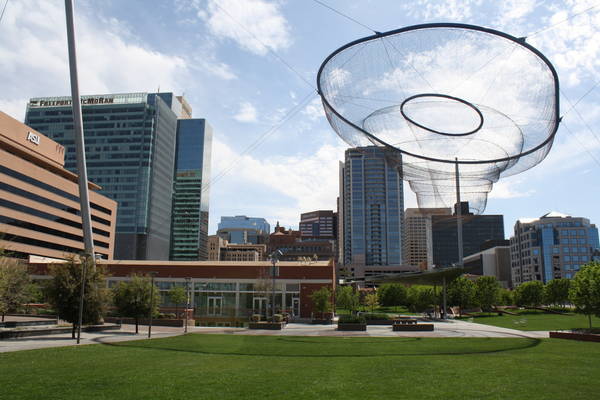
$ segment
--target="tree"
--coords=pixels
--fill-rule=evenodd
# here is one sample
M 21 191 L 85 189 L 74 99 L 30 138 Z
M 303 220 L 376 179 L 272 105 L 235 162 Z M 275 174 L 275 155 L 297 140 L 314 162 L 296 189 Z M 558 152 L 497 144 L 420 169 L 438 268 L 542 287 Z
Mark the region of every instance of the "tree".
M 561 305 L 564 309 L 569 298 L 569 291 L 571 280 L 562 278 L 560 279 L 554 279 L 550 281 L 545 285 L 544 290 L 544 301 L 546 304 Z
M 431 287 L 421 286 L 411 286 L 408 291 L 407 301 L 410 310 L 414 312 L 422 312 L 426 310 L 436 303 L 436 295 Z
M 126 317 L 135 318 L 136 334 L 138 333 L 139 319 L 147 317 L 152 309 L 152 315 L 158 313 L 158 287 L 152 288 L 151 279 L 146 276 L 132 275 L 130 281 L 120 282 L 113 290 L 113 298 L 115 306 L 119 315 Z M 152 296 L 152 290 L 154 290 L 154 296 Z
M 323 314 L 331 311 L 331 305 L 332 307 L 331 298 L 332 294 L 328 287 L 324 286 L 319 289 L 320 290 L 315 291 L 309 296 L 313 303 L 315 310 L 322 315 Z
M 499 303 L 500 305 L 509 306 L 514 305 L 514 298 L 513 293 L 512 291 L 507 289 L 501 288 L 499 292 Z
M 51 266 L 48 272 L 52 277 L 47 286 L 47 292 L 49 301 L 62 319 L 73 324 L 72 337 L 75 338 L 75 333 L 78 327 L 80 300 L 82 281 L 82 264 L 87 263 L 84 286 L 85 293 L 82 320 L 82 324 L 95 324 L 101 321 L 110 301 L 110 292 L 106 287 L 104 270 L 98 266 L 94 271 L 90 257 L 71 257 L 64 263 Z
M 474 282 L 463 276 L 461 276 L 454 280 L 448 285 L 447 292 L 449 305 L 459 307 L 459 316 L 462 316 L 463 309 L 473 306 L 475 302 L 476 288 Z
M 6 313 L 15 311 L 24 303 L 28 301 L 31 295 L 30 284 L 30 278 L 26 266 L 22 264 L 19 260 L 7 257 L 0 252 L 0 311 L 2 322 L 4 322 Z
M 336 301 L 337 307 L 349 310 L 352 314 L 356 311 L 359 305 L 359 295 L 357 291 L 355 291 L 353 287 L 349 286 L 338 286 L 336 293 Z
M 590 330 L 592 327 L 592 315 L 600 316 L 600 263 L 594 261 L 582 267 L 572 280 L 570 285 L 569 294 L 569 299 L 576 307 L 577 312 L 588 316 Z
M 379 304 L 378 297 L 376 293 L 369 293 L 364 296 L 364 305 L 368 307 L 370 307 L 372 313 L 374 311 L 375 307 L 379 306 Z
M 542 282 L 538 281 L 529 281 L 531 282 L 526 282 L 517 287 L 515 291 L 515 301 L 519 306 L 532 307 L 537 307 L 541 305 L 544 299 L 544 286 Z
M 171 302 L 175 304 L 176 310 L 175 314 L 177 319 L 179 316 L 178 309 L 180 304 L 185 303 L 187 303 L 187 295 L 186 291 L 183 287 L 179 286 L 174 286 L 168 291 L 168 296 Z
M 491 311 L 493 306 L 498 302 L 499 293 L 500 285 L 497 280 L 495 276 L 482 276 L 476 280 L 475 285 L 475 298 L 478 304 L 479 304 L 483 311 Z
M 397 307 L 406 304 L 407 298 L 407 290 L 403 285 L 399 284 L 383 284 L 378 290 L 378 294 L 379 302 L 382 306 L 389 307 Z

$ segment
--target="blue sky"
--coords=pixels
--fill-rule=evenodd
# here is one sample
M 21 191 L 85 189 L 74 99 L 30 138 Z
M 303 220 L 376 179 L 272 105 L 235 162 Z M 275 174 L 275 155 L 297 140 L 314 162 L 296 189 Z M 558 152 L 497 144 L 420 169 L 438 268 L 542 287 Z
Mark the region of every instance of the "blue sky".
M 221 215 L 249 215 L 296 228 L 300 213 L 318 209 L 335 209 L 338 186 L 338 163 L 347 147 L 329 127 L 314 88 L 317 70 L 325 57 L 343 44 L 371 34 L 369 30 L 310 0 L 269 1 L 265 0 L 178 0 L 168 1 L 126 0 L 99 1 L 79 0 L 76 4 L 81 94 L 145 91 L 171 91 L 185 94 L 195 117 L 206 118 L 214 129 L 212 179 L 210 191 L 210 232 L 214 232 Z M 544 53 L 557 69 L 561 83 L 561 113 L 566 114 L 549 156 L 535 168 L 497 183 L 490 194 L 485 213 L 504 213 L 506 236 L 510 236 L 516 218 L 537 217 L 554 210 L 600 222 L 598 175 L 600 171 L 600 88 L 595 86 L 600 70 L 600 7 L 593 1 L 471 1 L 467 0 L 445 1 L 343 1 L 325 0 L 326 3 L 379 32 L 427 22 L 462 22 L 494 28 L 516 36 L 528 36 L 528 42 Z M 63 0 L 10 0 L 0 26 L 0 109 L 22 121 L 28 97 L 69 94 Z M 415 196 L 405 184 L 406 206 L 416 206 Z M 281 124 L 286 115 L 298 109 L 292 118 Z M 571 104 L 593 89 L 572 109 Z

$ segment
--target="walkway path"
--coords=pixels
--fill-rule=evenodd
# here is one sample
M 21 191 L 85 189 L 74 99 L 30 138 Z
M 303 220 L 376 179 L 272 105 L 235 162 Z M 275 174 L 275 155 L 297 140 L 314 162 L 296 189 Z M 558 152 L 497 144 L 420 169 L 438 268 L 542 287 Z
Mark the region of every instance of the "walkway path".
M 520 337 L 533 338 L 548 338 L 548 331 L 522 331 L 463 321 L 455 321 L 451 320 L 444 322 L 434 322 L 434 332 L 393 332 L 390 326 L 369 326 L 367 332 L 345 332 L 336 330 L 336 325 L 315 325 L 295 323 L 290 323 L 282 331 L 262 330 L 251 330 L 243 328 L 213 327 L 189 327 L 189 333 L 211 334 L 301 336 L 388 337 L 475 337 L 516 338 Z M 0 352 L 6 352 L 76 345 L 70 334 L 58 334 L 45 336 L 5 340 L 0 340 Z M 112 331 L 93 333 L 82 332 L 81 344 L 92 344 L 147 339 L 147 326 L 140 326 L 140 334 L 135 335 L 135 325 L 123 325 L 121 331 Z M 180 335 L 184 333 L 183 328 L 165 327 L 152 327 L 152 338 L 161 338 Z

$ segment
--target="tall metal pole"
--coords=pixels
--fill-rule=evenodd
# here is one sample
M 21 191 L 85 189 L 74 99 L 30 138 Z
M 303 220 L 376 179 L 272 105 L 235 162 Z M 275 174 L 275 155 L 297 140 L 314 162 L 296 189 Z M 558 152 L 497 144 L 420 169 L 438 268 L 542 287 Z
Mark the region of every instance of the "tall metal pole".
M 83 306 L 85 291 L 84 286 L 86 274 L 87 263 L 90 262 L 95 270 L 95 263 L 91 222 L 85 152 L 85 146 L 80 97 L 79 92 L 76 53 L 74 19 L 73 5 L 72 0 L 65 0 L 65 8 L 68 46 L 70 77 L 72 97 L 72 108 L 74 128 L 74 134 L 76 146 L 76 154 L 78 175 L 80 206 L 81 212 L 85 254 L 82 263 L 82 274 L 80 306 L 78 323 L 77 344 L 80 344 L 80 339 L 83 311 Z
M 442 319 L 446 319 L 447 301 L 447 289 L 446 278 L 447 277 L 443 276 L 443 289 L 442 287 L 443 293 L 443 315 Z
M 462 218 L 462 212 L 460 192 L 459 171 L 459 165 L 458 160 L 459 159 L 455 158 L 455 171 L 456 193 L 456 207 L 455 211 L 457 220 L 458 256 L 458 266 L 463 267 L 463 241 Z
M 272 284 L 271 305 L 271 319 L 274 323 L 275 307 L 275 281 L 276 267 L 277 259 L 273 256 L 271 262 L 272 260 Z
M 148 338 L 151 338 L 152 323 L 153 311 L 153 307 L 154 287 L 154 274 L 156 273 L 151 273 L 151 282 L 150 303 L 149 319 L 148 334 Z
M 188 331 L 188 311 L 190 308 L 190 288 L 191 278 L 189 277 L 187 278 L 186 279 L 186 292 L 187 298 L 186 305 L 186 309 L 184 313 L 185 323 L 185 328 L 184 332 L 187 333 Z

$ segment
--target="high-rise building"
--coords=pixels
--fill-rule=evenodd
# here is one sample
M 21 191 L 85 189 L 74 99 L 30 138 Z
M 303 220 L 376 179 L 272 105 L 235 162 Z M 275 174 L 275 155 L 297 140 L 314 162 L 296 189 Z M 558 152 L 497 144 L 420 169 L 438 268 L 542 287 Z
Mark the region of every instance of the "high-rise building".
M 404 259 L 403 263 L 424 270 L 429 269 L 433 267 L 433 252 L 431 215 L 451 215 L 452 212 L 450 208 L 406 208 L 404 215 L 403 231 L 404 235 L 403 244 L 403 255 Z
M 219 224 L 218 225 L 217 235 L 231 243 L 236 244 L 246 244 L 250 243 L 255 244 L 267 244 L 270 230 L 270 224 L 263 218 L 248 217 L 243 215 L 241 216 L 222 216 Z
M 537 219 L 522 219 L 517 221 L 514 227 L 514 236 L 510 238 L 512 278 L 515 287 L 525 282 L 537 280 L 545 283 L 556 278 L 572 278 L 581 266 L 592 260 L 600 247 L 597 227 L 586 218 L 572 216 L 555 212 L 550 212 Z
M 24 258 L 34 255 L 52 258 L 58 258 L 83 253 L 84 247 L 79 195 L 78 177 L 64 168 L 65 148 L 47 137 L 1 112 L 0 113 L 0 247 L 13 257 Z M 91 220 L 95 253 L 105 259 L 113 259 L 115 225 L 117 214 L 117 203 L 99 193 L 99 185 L 89 182 L 89 193 Z
M 348 149 L 345 153 L 345 162 L 342 169 L 341 177 L 343 181 L 340 186 L 342 190 L 340 203 L 341 207 L 339 218 L 343 220 L 343 232 L 338 232 L 339 239 L 343 247 L 341 263 L 353 276 L 358 277 L 392 270 L 391 266 L 401 266 L 402 262 L 403 183 L 399 169 L 387 161 L 385 150 L 375 146 Z
M 128 93 L 85 96 L 81 97 L 85 139 L 88 176 L 90 180 L 102 186 L 101 193 L 117 201 L 119 209 L 116 228 L 115 259 L 148 259 L 165 260 L 169 258 L 171 225 L 171 217 L 177 122 L 178 117 L 185 117 L 189 109 L 171 93 Z M 71 103 L 71 97 L 47 97 L 43 98 L 32 98 L 27 106 L 26 123 L 66 147 L 65 168 L 75 172 L 76 166 Z
M 512 288 L 510 257 L 510 244 L 509 240 L 491 240 L 483 243 L 479 252 L 467 256 L 463 258 L 464 267 L 469 270 L 469 274 L 484 276 L 492 276 L 496 278 L 502 287 L 507 288 Z
M 264 244 L 233 244 L 222 238 L 217 235 L 208 236 L 208 261 L 263 261 L 267 259 L 267 246 Z
M 489 240 L 504 240 L 504 234 L 503 215 L 475 215 L 470 212 L 468 202 L 461 202 L 463 249 L 463 256 L 467 256 L 479 252 L 483 243 Z M 455 205 L 454 215 L 449 216 L 443 215 L 431 215 L 433 254 L 433 264 L 437 267 L 448 267 L 459 262 L 458 245 L 457 222 L 456 213 L 458 205 Z
M 171 260 L 208 260 L 207 242 L 208 230 L 209 195 L 208 181 L 210 177 L 212 134 L 212 129 L 204 119 L 179 119 L 177 126 L 177 136 L 172 218 L 171 249 Z
M 320 210 L 300 214 L 301 216 L 299 226 L 302 240 L 315 239 L 335 240 L 337 232 L 337 214 L 331 210 Z

